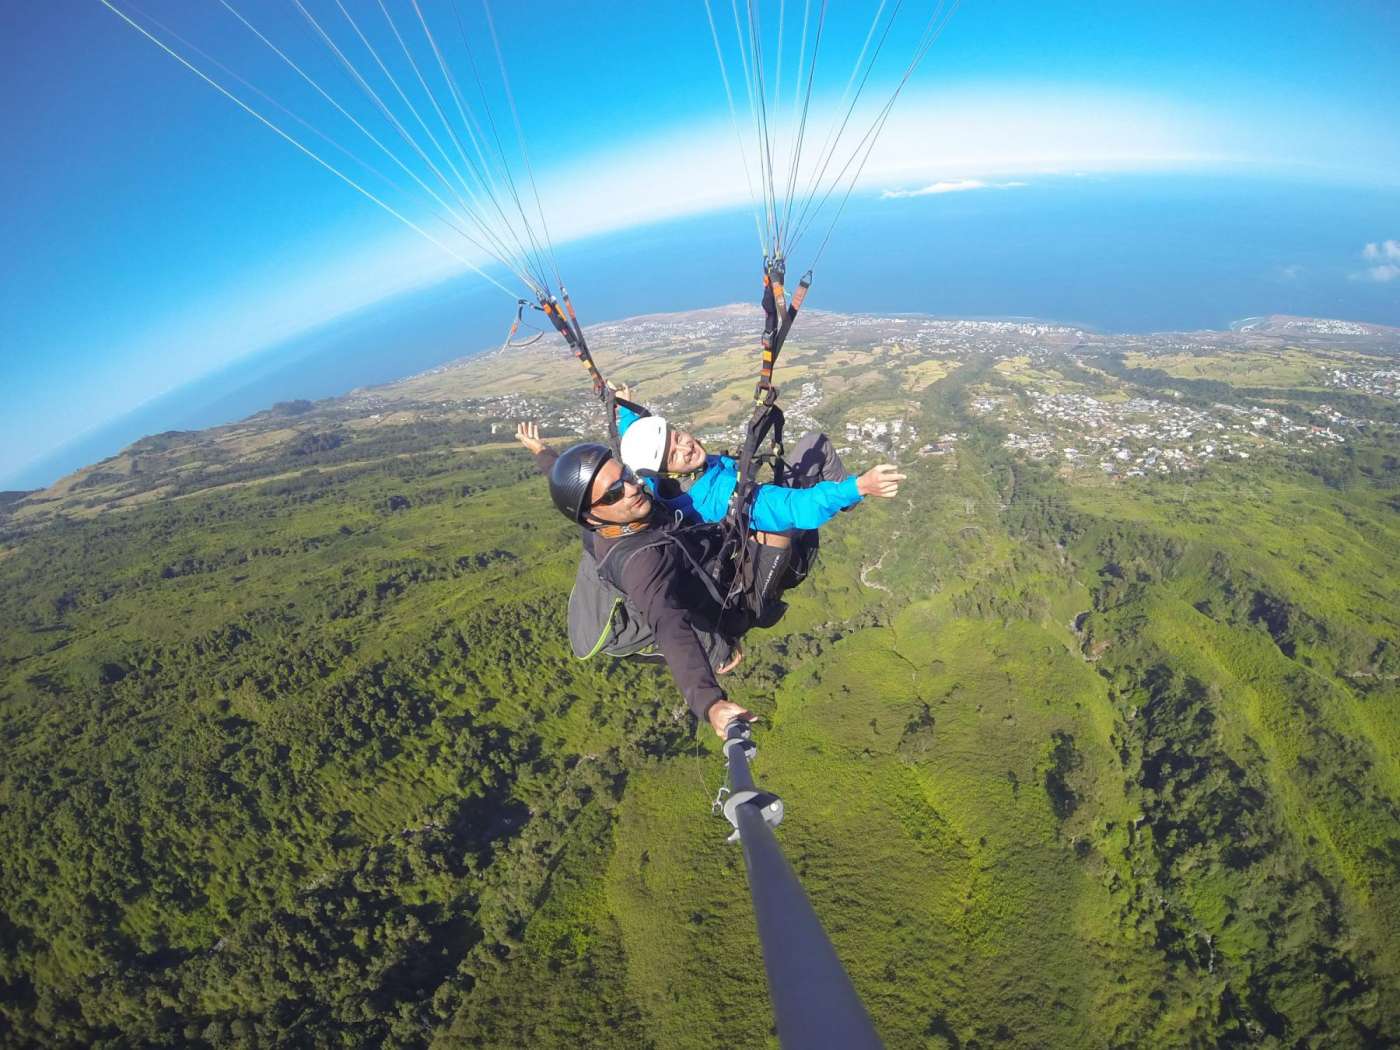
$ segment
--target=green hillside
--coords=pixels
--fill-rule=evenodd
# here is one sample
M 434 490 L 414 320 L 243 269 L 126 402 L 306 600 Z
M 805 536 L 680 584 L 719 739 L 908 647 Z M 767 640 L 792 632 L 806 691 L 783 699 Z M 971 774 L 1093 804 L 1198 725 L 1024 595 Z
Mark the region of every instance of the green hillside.
M 502 424 L 529 412 L 561 432 L 591 425 L 563 389 L 579 375 L 543 371 L 518 396 L 485 386 L 512 364 L 494 359 L 321 406 L 294 405 L 206 435 L 160 435 L 39 495 L 0 507 L 0 1030 L 8 1046 L 775 1047 L 741 856 L 709 805 L 724 775 L 714 734 L 697 731 L 664 670 L 570 657 L 562 619 L 578 546 L 525 453 L 505 445 Z M 774 630 L 753 633 L 731 694 L 763 715 L 756 774 L 788 804 L 779 836 L 890 1048 L 1378 1047 L 1400 1039 L 1400 462 L 1394 401 L 1350 388 L 1329 394 L 1320 369 L 1381 370 L 1389 358 L 1375 349 L 1291 347 L 1275 374 L 1199 359 L 1154 369 L 1150 347 L 1126 355 L 1063 333 L 1022 346 L 990 328 L 952 349 L 930 341 L 885 342 L 826 314 L 791 351 L 802 381 L 831 387 L 802 411 L 848 443 L 854 466 L 894 456 L 911 476 L 899 499 L 842 515 L 824 531 L 821 566 Z M 1060 428 L 1045 397 L 1093 396 L 1094 412 L 1173 410 L 1226 421 L 1223 397 L 1253 418 L 1268 408 L 1305 423 L 1241 428 L 1229 457 L 1181 445 L 1202 462 L 1164 473 L 1143 440 L 1140 477 L 1037 452 Z M 636 371 L 675 409 L 732 425 L 742 367 L 723 331 L 702 347 L 706 382 L 687 389 L 668 336 L 636 341 L 617 377 Z M 905 427 L 867 439 L 860 422 L 876 415 Z

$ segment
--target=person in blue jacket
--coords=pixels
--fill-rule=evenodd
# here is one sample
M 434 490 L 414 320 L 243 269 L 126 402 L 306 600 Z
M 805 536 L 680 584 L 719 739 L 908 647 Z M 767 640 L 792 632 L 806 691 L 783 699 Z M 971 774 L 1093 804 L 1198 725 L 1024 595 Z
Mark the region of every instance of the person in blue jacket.
M 904 477 L 893 464 L 880 464 L 858 476 L 849 475 L 826 434 L 807 434 L 793 447 L 782 483 L 759 486 L 750 511 L 750 524 L 757 544 L 757 607 L 775 604 L 792 559 L 794 540 L 819 528 L 836 515 L 870 496 L 894 498 Z M 730 500 L 738 481 L 737 464 L 733 456 L 710 454 L 691 433 L 673 428 L 664 417 L 639 414 L 623 404 L 618 406 L 621 458 L 667 506 L 694 521 L 719 522 L 727 515 Z M 780 610 L 773 609 L 761 619 L 767 619 Z

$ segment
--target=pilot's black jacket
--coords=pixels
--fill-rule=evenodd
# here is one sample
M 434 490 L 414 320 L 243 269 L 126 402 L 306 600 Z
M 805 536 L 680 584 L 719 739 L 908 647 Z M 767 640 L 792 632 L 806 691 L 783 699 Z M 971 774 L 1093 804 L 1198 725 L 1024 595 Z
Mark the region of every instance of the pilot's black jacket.
M 689 560 L 676 544 L 689 541 L 658 501 L 647 534 L 673 533 L 677 542 L 645 547 L 628 556 L 616 583 L 652 629 L 661 652 L 687 704 L 699 719 L 705 720 L 711 704 L 726 698 L 712 668 L 722 665 L 733 651 L 733 644 L 720 627 L 723 612 Z M 624 540 L 605 537 L 583 528 L 580 537 L 600 564 L 613 546 Z M 536 465 L 547 475 L 558 454 L 547 448 L 536 455 Z

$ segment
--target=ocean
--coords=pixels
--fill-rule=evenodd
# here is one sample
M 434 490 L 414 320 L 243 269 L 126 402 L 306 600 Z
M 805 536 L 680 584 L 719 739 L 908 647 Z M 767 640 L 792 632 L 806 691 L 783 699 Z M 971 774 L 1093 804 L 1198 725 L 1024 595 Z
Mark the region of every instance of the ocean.
M 1377 281 L 1362 254 L 1367 244 L 1400 239 L 1400 190 L 1245 177 L 1052 175 L 988 181 L 983 188 L 895 198 L 853 196 L 816 269 L 808 306 L 844 312 L 926 314 L 955 317 L 1030 317 L 1119 332 L 1225 328 L 1239 318 L 1277 313 L 1330 317 L 1400 326 L 1400 279 Z M 515 313 L 510 301 L 475 277 L 465 277 L 377 304 L 288 343 L 249 356 L 66 446 L 10 484 L 34 488 L 114 453 L 145 434 L 225 424 L 284 400 L 321 398 L 388 381 L 500 344 Z M 576 242 L 559 250 L 559 264 L 584 323 L 759 299 L 761 261 L 752 216 L 743 212 L 713 214 Z M 804 270 L 827 232 L 819 223 L 796 244 L 790 255 L 790 282 Z M 594 349 L 606 373 L 608 347 Z

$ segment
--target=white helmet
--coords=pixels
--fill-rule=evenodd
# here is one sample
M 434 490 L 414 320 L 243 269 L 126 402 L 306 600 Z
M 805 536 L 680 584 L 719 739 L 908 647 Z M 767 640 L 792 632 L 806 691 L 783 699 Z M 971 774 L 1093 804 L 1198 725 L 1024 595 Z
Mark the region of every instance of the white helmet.
M 658 473 L 664 469 L 669 430 L 667 422 L 663 417 L 652 415 L 635 420 L 622 436 L 620 447 L 621 457 L 624 464 L 639 474 Z

